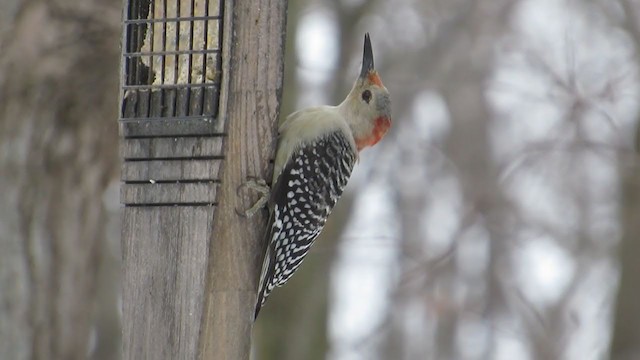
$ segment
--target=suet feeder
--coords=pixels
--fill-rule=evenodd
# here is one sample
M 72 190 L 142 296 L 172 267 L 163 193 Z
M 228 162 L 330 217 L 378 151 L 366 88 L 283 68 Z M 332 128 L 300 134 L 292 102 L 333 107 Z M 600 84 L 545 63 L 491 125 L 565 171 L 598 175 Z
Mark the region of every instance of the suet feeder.
M 218 0 L 131 0 L 127 2 L 124 23 L 120 124 L 123 139 L 122 154 L 123 158 L 121 199 L 126 206 L 168 205 L 215 205 L 216 183 L 219 179 L 219 161 L 211 161 L 222 157 L 221 136 L 223 132 L 222 121 L 218 121 L 218 106 L 221 82 L 222 6 Z

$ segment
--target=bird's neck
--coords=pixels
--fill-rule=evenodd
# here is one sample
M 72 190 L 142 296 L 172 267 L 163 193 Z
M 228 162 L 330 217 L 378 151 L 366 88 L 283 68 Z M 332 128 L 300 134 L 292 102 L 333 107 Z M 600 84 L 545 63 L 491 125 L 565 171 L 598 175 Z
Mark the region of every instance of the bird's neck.
M 355 140 L 358 152 L 367 147 L 373 146 L 379 142 L 382 139 L 389 129 L 391 124 L 390 120 L 384 117 L 380 116 L 374 120 L 374 127 L 363 136 L 357 137 L 356 136 Z

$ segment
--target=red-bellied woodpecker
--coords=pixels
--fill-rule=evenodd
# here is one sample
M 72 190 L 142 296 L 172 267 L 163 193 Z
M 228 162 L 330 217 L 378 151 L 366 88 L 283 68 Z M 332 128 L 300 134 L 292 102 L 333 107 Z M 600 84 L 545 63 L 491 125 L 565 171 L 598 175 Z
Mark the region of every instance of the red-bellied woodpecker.
M 279 137 L 274 167 L 273 183 L 268 201 L 270 216 L 266 239 L 268 243 L 259 284 L 255 316 L 257 316 L 266 299 L 274 287 L 283 285 L 298 268 L 315 240 L 320 233 L 332 209 L 340 197 L 347 183 L 360 151 L 379 142 L 391 126 L 390 96 L 374 67 L 373 55 L 369 35 L 365 34 L 364 51 L 361 73 L 345 100 L 339 106 L 322 106 L 305 109 L 291 114 L 279 128 Z

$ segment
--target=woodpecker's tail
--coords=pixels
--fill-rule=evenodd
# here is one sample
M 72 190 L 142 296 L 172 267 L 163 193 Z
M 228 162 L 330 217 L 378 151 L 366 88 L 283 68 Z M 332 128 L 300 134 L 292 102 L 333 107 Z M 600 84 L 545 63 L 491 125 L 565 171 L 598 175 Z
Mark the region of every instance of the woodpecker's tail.
M 264 258 L 259 282 L 257 299 L 254 316 L 254 320 L 257 319 L 260 310 L 266 299 L 273 288 L 273 279 L 275 266 L 273 246 L 272 242 L 274 229 L 273 224 L 273 214 L 270 214 L 267 231 L 265 231 L 265 238 L 263 243 L 266 244 L 266 250 Z
M 268 274 L 274 272 L 269 268 L 272 267 L 270 245 L 267 249 L 263 263 L 259 286 L 258 289 L 258 293 L 255 310 L 254 316 L 254 320 L 257 319 L 258 314 L 268 295 L 268 291 L 266 287 L 270 280 Z

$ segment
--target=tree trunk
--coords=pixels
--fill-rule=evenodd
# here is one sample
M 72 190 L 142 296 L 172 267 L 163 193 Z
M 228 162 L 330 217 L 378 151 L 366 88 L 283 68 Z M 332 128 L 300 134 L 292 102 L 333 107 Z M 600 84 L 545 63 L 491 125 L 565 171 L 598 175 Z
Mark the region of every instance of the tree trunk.
M 94 319 L 117 318 L 116 300 L 98 305 L 96 295 L 102 287 L 101 280 L 117 281 L 111 276 L 98 277 L 100 264 L 108 257 L 106 227 L 110 215 L 103 204 L 106 188 L 117 176 L 117 149 L 116 104 L 118 64 L 118 39 L 119 5 L 80 0 L 55 1 L 8 1 L 0 5 L 4 26 L 0 27 L 0 75 L 0 191 L 3 195 L 0 209 L 0 359 L 56 359 L 117 358 L 119 353 L 119 329 L 94 323 Z M 114 340 L 115 345 L 105 349 L 103 340 Z M 92 349 L 103 349 L 103 354 L 92 353 Z

